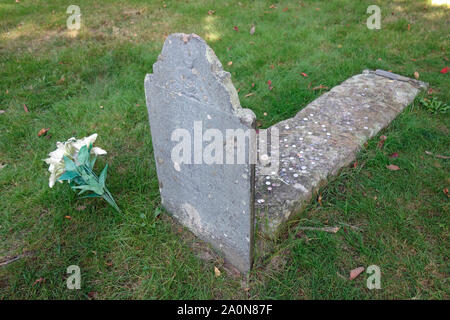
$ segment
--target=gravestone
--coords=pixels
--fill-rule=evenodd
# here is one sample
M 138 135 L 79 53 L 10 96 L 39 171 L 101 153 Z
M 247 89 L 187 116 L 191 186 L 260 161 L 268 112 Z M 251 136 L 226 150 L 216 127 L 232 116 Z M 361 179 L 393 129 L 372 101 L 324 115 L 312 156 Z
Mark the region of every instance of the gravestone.
M 200 238 L 210 243 L 240 270 L 246 272 L 251 268 L 253 251 L 255 209 L 259 234 L 272 238 L 276 237 L 290 219 L 303 210 L 329 178 L 336 175 L 341 168 L 350 164 L 363 144 L 385 127 L 428 85 L 420 81 L 381 70 L 372 71 L 366 70 L 361 74 L 353 76 L 316 99 L 298 112 L 296 116 L 273 125 L 268 131 L 260 130 L 257 138 L 254 132 L 255 116 L 251 110 L 241 108 L 236 90 L 232 84 L 229 73 L 225 72 L 211 48 L 197 35 L 173 34 L 166 39 L 162 52 L 145 82 L 146 97 L 162 203 L 165 208 Z M 256 155 L 259 161 L 255 169 Z M 237 133 L 248 132 L 247 136 Z
M 238 269 L 245 272 L 251 268 L 253 244 L 254 208 L 254 184 L 255 164 L 251 160 L 255 150 L 254 136 L 255 114 L 250 110 L 241 108 L 237 93 L 232 83 L 230 74 L 224 71 L 221 64 L 212 50 L 201 38 L 194 34 L 189 35 L 180 33 L 171 35 L 166 39 L 161 53 L 153 67 L 153 74 L 147 74 L 145 81 L 145 89 L 153 146 L 162 204 L 177 220 L 206 242 L 210 243 L 224 255 Z M 242 132 L 246 133 L 243 145 L 238 136 Z
M 375 136 L 412 102 L 420 91 L 427 88 L 426 83 L 382 70 L 371 71 L 366 70 L 361 74 L 353 76 L 316 99 L 301 110 L 293 117 L 272 125 L 279 130 L 280 145 L 279 170 L 269 176 L 258 162 L 256 170 L 256 212 L 260 233 L 269 238 L 275 238 L 288 222 L 304 209 L 322 186 L 332 177 L 338 174 L 341 169 L 354 161 L 357 153 L 367 140 Z

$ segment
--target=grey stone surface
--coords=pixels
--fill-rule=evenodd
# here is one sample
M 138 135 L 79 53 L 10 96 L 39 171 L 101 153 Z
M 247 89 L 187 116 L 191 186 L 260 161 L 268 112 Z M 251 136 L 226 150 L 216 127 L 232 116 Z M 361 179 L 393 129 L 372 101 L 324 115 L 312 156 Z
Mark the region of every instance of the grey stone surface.
M 203 134 L 207 129 L 218 129 L 225 139 L 221 142 L 224 156 L 228 145 L 225 129 L 238 129 L 247 130 L 254 127 L 255 115 L 251 110 L 241 108 L 236 90 L 232 84 L 230 74 L 224 71 L 221 64 L 214 53 L 202 39 L 194 34 L 171 34 L 166 40 L 161 54 L 153 67 L 153 74 L 147 74 L 145 81 L 145 90 L 154 152 L 161 196 L 163 206 L 180 222 L 202 239 L 210 243 L 241 271 L 245 272 L 250 269 L 252 260 L 254 213 L 254 174 L 255 166 L 250 164 L 248 156 L 250 145 L 246 143 L 246 158 L 244 164 L 195 164 L 194 157 L 199 154 L 194 147 L 194 121 L 201 121 Z M 171 141 L 172 133 L 177 129 L 186 129 L 192 138 L 190 144 L 192 152 L 191 164 L 173 162 L 170 154 L 179 141 Z M 204 149 L 210 142 L 203 142 Z
M 305 206 L 320 186 L 324 185 L 329 177 L 337 174 L 340 169 L 354 161 L 357 152 L 367 139 L 371 138 L 387 125 L 408 105 L 413 101 L 419 90 L 428 87 L 425 83 L 381 70 L 372 71 L 368 70 L 345 81 L 309 104 L 294 117 L 275 124 L 280 133 L 280 166 L 278 172 L 268 175 L 261 175 L 261 166 L 257 163 L 256 172 L 256 214 L 260 229 L 265 236 L 274 237 L 286 221 Z

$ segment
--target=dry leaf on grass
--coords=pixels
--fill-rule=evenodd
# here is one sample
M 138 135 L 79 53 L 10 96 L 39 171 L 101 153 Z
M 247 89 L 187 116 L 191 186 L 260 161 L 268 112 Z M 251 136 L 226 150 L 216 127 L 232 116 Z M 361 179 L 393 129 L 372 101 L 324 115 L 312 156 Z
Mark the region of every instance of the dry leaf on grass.
M 364 267 L 358 267 L 358 268 L 351 270 L 350 273 L 349 279 L 352 280 L 359 276 L 365 269 Z
M 382 148 L 387 138 L 385 135 L 381 135 L 383 136 L 380 136 L 380 139 L 377 145 L 378 150 L 379 149 L 383 149 Z
M 329 89 L 329 87 L 325 86 L 321 84 L 321 85 L 318 86 L 313 88 L 312 90 L 318 90 L 325 89 Z
M 44 135 L 46 135 L 50 128 L 42 128 L 38 133 L 38 137 L 40 137 Z
M 437 154 L 435 156 L 432 152 L 426 151 L 424 152 L 428 155 L 432 155 L 433 157 L 433 154 L 436 158 L 445 159 L 450 159 L 450 156 L 446 156 Z
M 219 277 L 221 274 L 220 270 L 216 267 L 214 267 L 214 272 L 216 277 Z
M 400 167 L 396 166 L 398 165 L 391 164 L 389 165 L 387 165 L 386 168 L 392 171 L 395 171 L 400 170 Z
M 35 281 L 33 284 L 33 286 L 37 284 L 38 283 L 45 283 L 45 279 L 44 278 L 40 278 L 36 280 Z

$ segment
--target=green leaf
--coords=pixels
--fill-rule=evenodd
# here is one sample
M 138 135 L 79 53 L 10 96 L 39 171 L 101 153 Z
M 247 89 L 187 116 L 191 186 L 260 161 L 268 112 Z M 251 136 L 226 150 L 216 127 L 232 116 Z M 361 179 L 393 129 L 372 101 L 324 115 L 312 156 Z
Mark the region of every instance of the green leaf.
M 96 161 L 97 157 L 98 156 L 94 156 L 94 158 L 90 161 L 89 165 L 91 170 L 92 170 Z
M 104 193 L 102 188 L 98 185 L 84 185 L 80 186 L 74 186 L 73 189 L 77 189 L 82 190 L 78 193 L 81 194 L 87 191 L 92 191 L 100 196 L 104 195 L 102 194 Z
M 89 160 L 89 154 L 87 146 L 84 146 L 80 148 L 77 159 L 79 164 L 82 165 L 86 164 Z
M 106 164 L 106 165 L 102 171 L 99 178 L 99 183 L 102 187 L 102 189 L 105 185 L 105 184 L 107 173 L 108 164 Z
M 68 171 L 77 171 L 77 169 L 75 163 L 70 159 L 66 156 L 64 155 L 63 157 L 65 165 L 65 170 Z
M 64 181 L 65 180 L 72 180 L 77 177 L 79 176 L 78 172 L 74 171 L 65 171 L 59 178 L 58 180 Z
M 85 196 L 81 197 L 80 198 L 80 199 L 85 198 L 87 198 L 100 197 L 102 196 L 95 193 L 91 193 L 93 194 L 89 194 Z

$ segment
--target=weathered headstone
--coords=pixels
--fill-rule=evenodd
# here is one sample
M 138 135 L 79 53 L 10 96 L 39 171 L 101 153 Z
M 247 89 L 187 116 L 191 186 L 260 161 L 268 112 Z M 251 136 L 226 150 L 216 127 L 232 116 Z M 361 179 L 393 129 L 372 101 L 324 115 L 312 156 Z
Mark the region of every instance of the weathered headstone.
M 145 81 L 145 88 L 153 145 L 162 203 L 168 212 L 200 238 L 210 243 L 224 255 L 236 267 L 245 272 L 251 268 L 254 216 L 254 165 L 250 158 L 254 149 L 254 139 L 251 135 L 255 120 L 255 115 L 251 110 L 241 108 L 236 90 L 232 84 L 230 74 L 224 71 L 221 64 L 212 50 L 200 37 L 194 34 L 171 34 L 166 40 L 161 54 L 153 67 L 153 74 L 147 74 Z M 233 133 L 249 132 L 244 144 Z

